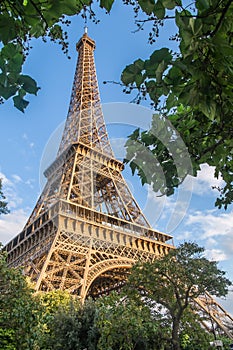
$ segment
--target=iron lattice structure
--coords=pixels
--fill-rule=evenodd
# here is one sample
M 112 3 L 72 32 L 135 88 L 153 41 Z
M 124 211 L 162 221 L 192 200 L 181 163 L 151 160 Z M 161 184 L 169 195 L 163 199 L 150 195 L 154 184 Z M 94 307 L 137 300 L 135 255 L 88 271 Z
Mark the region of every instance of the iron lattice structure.
M 231 315 L 207 292 L 205 292 L 205 295 L 195 299 L 194 304 L 195 311 L 201 315 L 203 326 L 210 332 L 214 333 L 214 335 L 223 333 L 233 340 L 233 319 Z
M 30 276 L 32 280 L 36 285 L 36 290 L 50 291 L 56 289 L 66 290 L 79 296 L 82 301 L 89 295 L 96 297 L 113 289 L 118 288 L 124 283 L 127 271 L 136 261 L 141 260 L 145 261 L 152 260 L 174 248 L 172 241 L 172 236 L 164 234 L 152 229 L 132 195 L 122 175 L 123 163 L 115 159 L 109 140 L 101 107 L 93 53 L 95 48 L 95 42 L 85 33 L 77 44 L 77 50 L 79 54 L 74 80 L 68 114 L 62 138 L 56 159 L 45 172 L 47 183 L 37 203 L 22 232 L 4 247 L 8 252 L 8 262 L 10 266 L 24 266 L 25 273 Z
M 22 232 L 7 244 L 4 249 L 8 252 L 8 264 L 12 267 L 23 266 L 25 272 L 36 285 L 36 290 L 49 291 L 58 289 L 65 290 L 77 295 L 83 302 L 87 296 L 97 297 L 121 286 L 124 282 L 128 271 L 136 261 L 151 261 L 175 248 L 172 242 L 172 236 L 157 231 L 152 229 L 132 195 L 122 175 L 123 163 L 115 159 L 109 140 L 101 107 L 94 58 L 95 42 L 85 33 L 77 44 L 78 57 L 68 114 L 62 138 L 56 159 L 45 172 L 47 183 L 38 201 Z M 232 318 L 215 302 L 214 313 L 212 318 L 210 304 L 200 299 L 195 303 L 215 321 L 222 318 L 226 321 L 216 322 L 221 328 L 221 324 L 232 323 Z

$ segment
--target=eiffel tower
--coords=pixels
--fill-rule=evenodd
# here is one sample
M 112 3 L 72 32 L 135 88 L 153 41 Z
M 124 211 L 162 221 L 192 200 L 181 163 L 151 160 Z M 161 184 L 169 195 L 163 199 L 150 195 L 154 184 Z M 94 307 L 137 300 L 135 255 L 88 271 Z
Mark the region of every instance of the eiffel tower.
M 13 267 L 23 266 L 25 275 L 29 275 L 37 291 L 65 290 L 76 295 L 82 302 L 89 296 L 95 298 L 120 287 L 125 281 L 127 272 L 137 260 L 151 261 L 175 248 L 171 236 L 152 229 L 132 195 L 122 175 L 124 164 L 115 158 L 109 140 L 102 112 L 94 59 L 95 42 L 85 33 L 77 44 L 78 57 L 68 114 L 60 146 L 55 160 L 45 171 L 47 182 L 41 195 L 23 230 L 4 247 L 8 254 L 8 266 Z M 233 323 L 232 317 L 222 309 L 218 303 L 210 297 L 195 300 L 196 307 L 209 315 L 216 325 L 233 339 L 232 333 L 228 331 L 228 325 Z
M 36 290 L 48 291 L 59 289 L 68 291 L 83 300 L 88 296 L 96 297 L 120 286 L 124 282 L 126 271 L 138 260 L 149 261 L 173 249 L 172 236 L 161 233 L 151 228 L 131 193 L 122 175 L 124 165 L 114 157 L 107 133 L 100 101 L 94 59 L 95 42 L 85 33 L 77 44 L 78 57 L 68 114 L 60 146 L 55 160 L 44 173 L 47 179 L 45 187 L 35 207 L 22 232 L 9 242 L 5 248 L 8 253 L 8 264 L 13 267 L 24 266 L 24 271 L 36 285 Z

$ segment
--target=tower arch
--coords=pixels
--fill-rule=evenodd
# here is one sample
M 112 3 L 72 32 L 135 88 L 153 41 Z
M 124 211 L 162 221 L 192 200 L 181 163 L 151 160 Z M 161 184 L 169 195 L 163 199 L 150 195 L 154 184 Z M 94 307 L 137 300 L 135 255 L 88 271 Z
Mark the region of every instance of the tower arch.
M 121 288 L 123 283 L 125 283 L 127 276 L 127 270 L 128 272 L 136 261 L 128 259 L 120 258 L 111 259 L 105 260 L 96 264 L 90 268 L 89 273 L 87 278 L 87 282 L 85 290 L 84 299 L 89 295 L 95 298 L 101 295 L 108 294 L 110 290 L 117 289 Z M 105 284 L 108 288 L 104 290 L 103 279 Z M 114 285 L 113 280 L 117 280 Z M 109 286 L 113 286 L 110 288 Z

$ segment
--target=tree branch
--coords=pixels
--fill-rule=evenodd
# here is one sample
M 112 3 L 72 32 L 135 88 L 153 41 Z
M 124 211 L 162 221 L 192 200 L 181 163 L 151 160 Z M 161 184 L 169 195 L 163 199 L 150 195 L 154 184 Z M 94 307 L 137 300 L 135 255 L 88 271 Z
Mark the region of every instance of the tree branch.
M 45 18 L 42 12 L 38 7 L 33 0 L 29 0 L 33 6 L 39 14 L 41 18 L 45 23 L 46 27 L 46 31 L 47 30 L 49 26 L 46 19 Z
M 232 4 L 232 0 L 229 0 L 225 7 L 222 11 L 222 13 L 218 22 L 214 30 L 210 35 L 212 37 L 216 34 L 220 27 L 228 10 L 231 4 Z

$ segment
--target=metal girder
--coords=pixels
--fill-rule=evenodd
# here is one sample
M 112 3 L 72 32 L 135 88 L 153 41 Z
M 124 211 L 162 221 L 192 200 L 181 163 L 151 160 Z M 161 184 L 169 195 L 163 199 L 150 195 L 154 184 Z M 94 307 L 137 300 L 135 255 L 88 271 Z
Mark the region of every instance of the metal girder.
M 215 334 L 217 331 L 219 329 L 231 339 L 233 340 L 233 317 L 225 310 L 223 308 L 207 291 L 205 294 L 199 297 L 194 300 L 195 303 L 194 307 L 195 311 L 205 316 L 202 321 L 205 328 L 209 331 Z
M 135 224 L 127 227 L 122 226 L 120 222 L 118 228 L 115 221 L 111 221 L 110 217 L 74 204 L 70 206 L 66 201 L 59 201 L 47 213 L 48 221 L 37 227 L 34 222 L 29 235 L 26 230 L 17 236 L 18 240 L 12 240 L 6 247 L 8 254 L 8 266 L 15 266 L 24 265 L 26 274 L 36 283 L 36 289 L 46 291 L 57 289 L 63 289 L 75 294 L 83 300 L 93 292 L 93 296 L 100 295 L 105 290 L 107 284 L 112 289 L 111 283 L 118 285 L 119 280 L 116 271 L 129 269 L 137 260 L 152 261 L 158 256 L 167 254 L 169 250 L 174 248 L 172 244 L 165 243 L 172 236 L 164 236 L 164 242 L 159 241 L 160 233 Z M 126 278 L 125 274 L 121 274 L 121 284 Z

